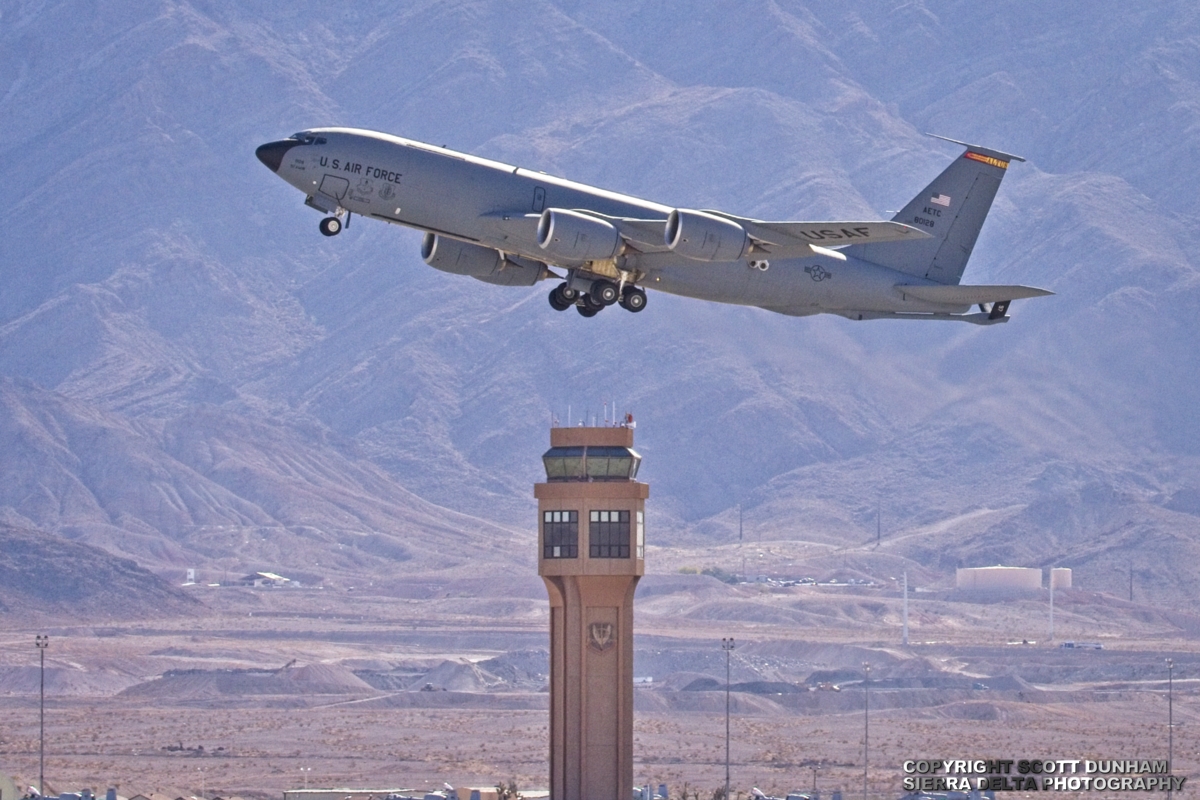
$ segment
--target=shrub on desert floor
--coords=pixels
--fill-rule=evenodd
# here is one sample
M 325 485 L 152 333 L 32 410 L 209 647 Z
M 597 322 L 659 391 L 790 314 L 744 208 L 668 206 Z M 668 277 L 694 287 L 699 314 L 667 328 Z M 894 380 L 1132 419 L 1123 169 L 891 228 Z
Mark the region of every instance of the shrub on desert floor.
M 522 800 L 523 796 L 520 792 L 514 779 L 510 779 L 507 783 L 500 781 L 495 786 L 497 794 L 497 800 Z

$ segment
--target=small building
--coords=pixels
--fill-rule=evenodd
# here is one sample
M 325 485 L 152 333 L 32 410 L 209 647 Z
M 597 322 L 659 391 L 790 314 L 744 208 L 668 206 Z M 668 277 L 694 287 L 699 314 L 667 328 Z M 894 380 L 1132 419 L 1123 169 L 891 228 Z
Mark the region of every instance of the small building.
M 1052 568 L 1050 571 L 1050 586 L 1054 589 L 1068 589 L 1072 588 L 1072 572 L 1070 568 Z
M 956 586 L 960 589 L 975 591 L 1033 591 L 1040 590 L 1042 586 L 1042 570 L 1038 568 L 1024 568 L 998 565 L 990 567 L 960 568 L 956 570 Z
M 258 587 L 280 587 L 291 583 L 290 579 L 271 572 L 256 572 L 245 576 L 237 581 L 238 585 Z
M 366 789 L 358 788 L 313 788 L 311 789 L 292 789 L 284 791 L 284 800 L 384 800 L 389 797 L 424 797 L 424 790 L 401 788 Z

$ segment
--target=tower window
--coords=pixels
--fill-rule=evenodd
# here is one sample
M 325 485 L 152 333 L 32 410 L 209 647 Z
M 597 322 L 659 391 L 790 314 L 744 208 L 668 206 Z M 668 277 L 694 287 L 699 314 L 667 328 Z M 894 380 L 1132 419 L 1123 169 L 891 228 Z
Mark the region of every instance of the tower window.
M 578 558 L 578 511 L 543 511 L 543 534 L 544 558 L 548 559 L 557 558 Z
M 590 512 L 589 527 L 589 557 L 594 558 L 621 558 L 626 559 L 630 557 L 630 512 L 622 510 L 594 510 Z

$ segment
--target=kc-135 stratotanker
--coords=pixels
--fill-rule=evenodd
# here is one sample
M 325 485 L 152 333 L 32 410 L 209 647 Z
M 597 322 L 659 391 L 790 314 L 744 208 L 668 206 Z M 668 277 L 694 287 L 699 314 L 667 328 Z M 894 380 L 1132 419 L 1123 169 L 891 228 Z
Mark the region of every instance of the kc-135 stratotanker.
M 719 211 L 675 208 L 455 151 L 373 131 L 345 128 L 314 128 L 256 148 L 259 160 L 306 196 L 305 204 L 326 214 L 318 229 L 328 237 L 341 232 L 354 214 L 425 231 L 421 254 L 431 267 L 498 285 L 530 286 L 543 279 L 559 280 L 548 300 L 560 312 L 572 306 L 586 318 L 615 303 L 634 313 L 646 307 L 646 288 L 704 300 L 753 306 L 797 317 L 827 312 L 853 319 L 947 319 L 987 325 L 1007 321 L 1011 301 L 1053 294 L 1045 289 L 1015 285 L 963 285 L 959 284 L 980 230 L 1010 162 L 1020 157 L 960 142 L 967 149 L 890 221 L 852 222 L 761 221 Z

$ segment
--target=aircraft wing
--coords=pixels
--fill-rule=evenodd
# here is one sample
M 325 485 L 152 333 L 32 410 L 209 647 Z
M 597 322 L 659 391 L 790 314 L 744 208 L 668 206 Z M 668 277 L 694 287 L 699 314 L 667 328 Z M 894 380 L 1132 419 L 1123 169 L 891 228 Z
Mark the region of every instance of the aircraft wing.
M 654 252 L 669 250 L 664 242 L 665 220 L 605 217 L 615 225 L 623 238 L 641 252 Z
M 602 219 L 612 224 L 616 228 L 623 239 L 639 252 L 665 252 L 669 249 L 665 243 L 665 235 L 666 219 L 646 219 L 611 216 L 594 211 L 581 209 L 583 213 Z
M 952 305 L 971 305 L 983 303 L 996 303 L 1020 299 L 1052 295 L 1053 292 L 1039 288 L 1016 285 L 915 285 L 899 284 L 894 287 L 894 292 L 928 302 Z
M 854 222 L 837 221 L 827 222 L 765 221 L 738 217 L 716 211 L 705 211 L 711 214 L 724 217 L 742 225 L 753 238 L 768 246 L 814 245 L 825 247 L 836 247 L 861 243 L 874 243 L 923 239 L 931 236 L 920 229 L 901 223 L 888 221 Z
M 515 249 L 523 247 L 528 249 L 537 247 L 537 228 L 541 214 L 514 214 L 497 212 L 482 215 L 481 219 L 491 235 L 501 241 L 513 243 Z
M 623 239 L 639 252 L 666 252 L 669 248 L 664 244 L 665 219 L 644 219 L 616 217 L 585 209 L 577 211 L 606 221 L 613 225 Z M 515 214 L 496 212 L 483 215 L 483 219 L 494 235 L 501 239 L 524 245 L 531 248 L 536 246 L 538 223 L 542 214 Z
M 919 240 L 929 238 L 929 234 L 914 227 L 892 221 L 844 222 L 761 221 L 710 210 L 704 212 L 736 222 L 743 227 L 754 244 L 754 253 L 779 257 L 803 257 L 819 253 L 821 248 L 835 248 L 853 244 Z M 664 241 L 665 220 L 611 217 L 593 212 L 587 212 L 608 220 L 617 227 L 621 235 L 637 249 L 643 252 L 659 252 L 667 250 Z
M 855 244 L 921 240 L 930 236 L 916 227 L 889 221 L 853 222 L 829 222 L 763 221 L 740 217 L 716 211 L 706 211 L 702 213 L 722 217 L 738 224 L 745 230 L 752 244 L 750 253 L 761 257 L 798 258 L 817 254 L 842 258 L 830 249 Z M 580 208 L 579 212 L 607 221 L 615 227 L 622 238 L 632 249 L 642 253 L 669 253 L 665 240 L 666 220 L 633 218 L 612 216 Z M 490 213 L 483 216 L 498 238 L 527 244 L 535 242 L 539 214 Z

